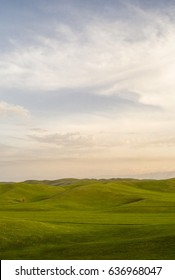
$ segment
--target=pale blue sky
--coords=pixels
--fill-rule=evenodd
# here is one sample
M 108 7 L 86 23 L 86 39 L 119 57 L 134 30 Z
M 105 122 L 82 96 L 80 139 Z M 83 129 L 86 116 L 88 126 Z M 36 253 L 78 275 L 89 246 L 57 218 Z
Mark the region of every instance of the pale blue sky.
M 175 1 L 97 0 L 90 1 L 74 0 L 61 1 L 57 0 L 8 0 L 4 1 L 0 0 L 1 7 L 0 12 L 0 132 L 0 181 L 16 180 L 70 177 L 160 177 L 175 176 L 175 134 L 174 130 L 175 122 L 175 96 L 174 92 L 175 84 L 174 76 L 175 70 L 175 23 L 174 19 Z

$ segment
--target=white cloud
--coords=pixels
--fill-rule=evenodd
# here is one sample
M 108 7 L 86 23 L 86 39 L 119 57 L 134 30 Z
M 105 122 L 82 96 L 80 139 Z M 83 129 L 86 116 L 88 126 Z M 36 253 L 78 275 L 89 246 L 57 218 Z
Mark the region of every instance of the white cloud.
M 18 115 L 25 117 L 29 116 L 29 114 L 28 110 L 24 108 L 21 106 L 7 103 L 3 101 L 0 101 L 0 115 L 9 115 L 13 114 Z
M 63 88 L 77 88 L 92 87 L 100 94 L 108 94 L 125 91 L 140 93 L 142 102 L 170 106 L 175 101 L 174 92 L 175 82 L 173 74 L 175 71 L 175 46 L 174 42 L 175 24 L 166 16 L 151 12 L 145 12 L 139 9 L 134 10 L 136 18 L 131 24 L 121 20 L 105 20 L 101 18 L 93 19 L 85 29 L 83 33 L 81 33 L 68 26 L 61 24 L 57 26 L 57 34 L 54 38 L 38 37 L 38 45 L 34 45 L 27 47 L 18 47 L 12 52 L 5 55 L 1 55 L 0 86 L 6 88 L 13 87 L 27 89 L 50 90 L 57 90 Z

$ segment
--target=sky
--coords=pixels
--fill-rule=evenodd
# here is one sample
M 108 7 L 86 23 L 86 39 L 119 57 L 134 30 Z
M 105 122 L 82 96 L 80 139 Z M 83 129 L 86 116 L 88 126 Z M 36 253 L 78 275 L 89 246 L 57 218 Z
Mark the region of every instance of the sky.
M 20 181 L 30 179 L 55 179 L 68 177 L 83 178 L 110 178 L 114 177 L 151 178 L 164 178 L 175 177 L 175 21 L 175 0 L 151 0 L 49 0 L 0 0 L 0 137 L 0 181 Z

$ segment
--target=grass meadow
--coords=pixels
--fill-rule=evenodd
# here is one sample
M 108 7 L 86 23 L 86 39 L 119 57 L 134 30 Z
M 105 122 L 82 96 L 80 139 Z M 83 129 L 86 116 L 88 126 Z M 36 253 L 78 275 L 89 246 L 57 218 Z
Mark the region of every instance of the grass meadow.
M 109 260 L 128 259 L 151 259 L 175 259 L 175 179 L 163 180 L 146 180 L 124 179 L 95 180 L 87 179 L 82 180 L 74 179 L 63 179 L 52 181 L 36 181 L 32 180 L 18 183 L 0 183 L 0 259 L 51 259 L 66 260 L 103 259 Z

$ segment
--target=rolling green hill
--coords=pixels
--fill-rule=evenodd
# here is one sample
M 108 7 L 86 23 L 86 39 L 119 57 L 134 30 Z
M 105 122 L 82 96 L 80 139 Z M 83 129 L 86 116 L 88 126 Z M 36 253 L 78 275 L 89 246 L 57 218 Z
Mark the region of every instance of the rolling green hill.
M 0 259 L 175 259 L 174 246 L 175 248 L 175 179 L 164 180 L 104 179 L 98 180 L 92 179 L 77 180 L 79 179 L 62 179 L 52 181 L 46 180 L 40 181 L 30 180 L 19 183 L 0 183 Z

